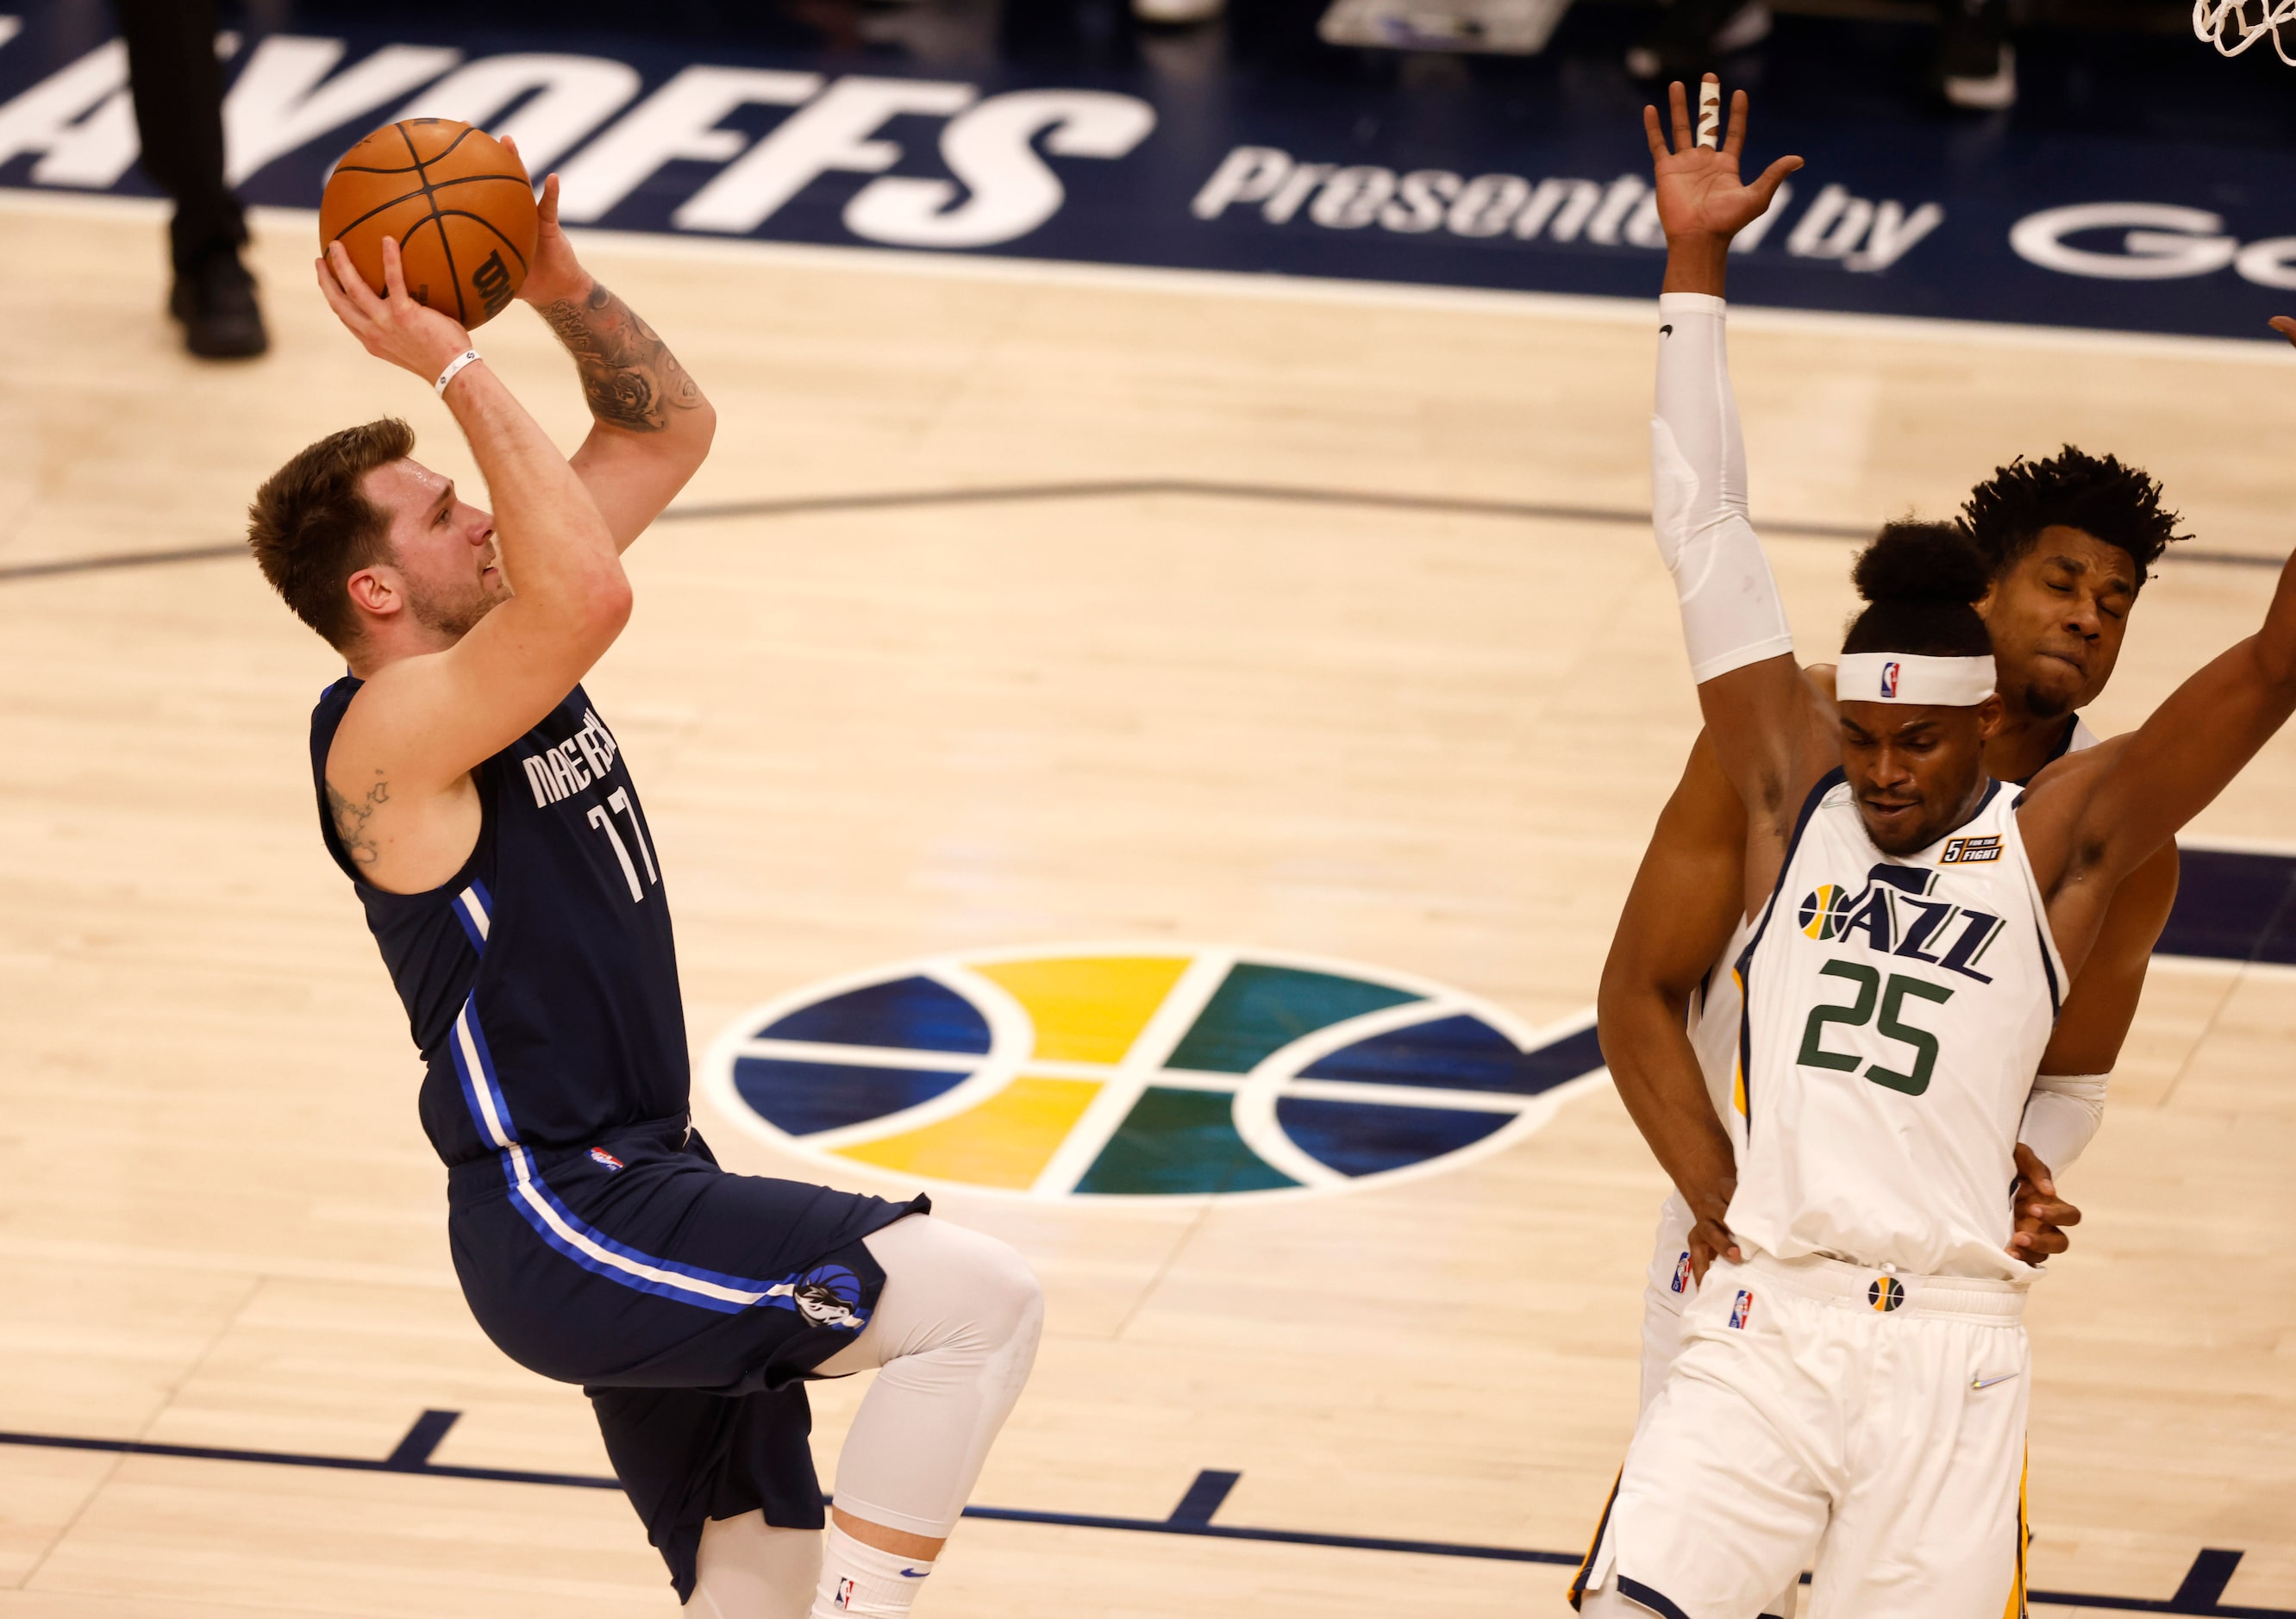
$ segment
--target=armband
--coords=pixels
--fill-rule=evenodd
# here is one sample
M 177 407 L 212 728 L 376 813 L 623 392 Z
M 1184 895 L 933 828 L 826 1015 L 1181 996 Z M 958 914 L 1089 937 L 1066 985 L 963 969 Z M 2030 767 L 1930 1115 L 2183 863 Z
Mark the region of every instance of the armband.
M 1654 531 L 1661 557 L 1674 577 L 1693 680 L 1701 683 L 1747 665 L 1792 652 L 1792 635 L 1774 576 L 1748 517 L 1743 442 L 1727 369 L 1724 300 L 1709 295 L 1672 293 L 1659 299 L 1662 319 L 1652 442 Z
M 2037 1075 L 2023 1114 L 2018 1141 L 2030 1147 L 2054 1174 L 2060 1174 L 2079 1157 L 2100 1128 L 2111 1075 Z

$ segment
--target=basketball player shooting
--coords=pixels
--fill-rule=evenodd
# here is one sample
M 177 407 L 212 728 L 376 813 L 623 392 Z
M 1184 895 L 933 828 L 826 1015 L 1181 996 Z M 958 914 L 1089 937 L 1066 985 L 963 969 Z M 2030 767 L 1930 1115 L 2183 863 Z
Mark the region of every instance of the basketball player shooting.
M 1042 1318 L 1037 1284 L 1010 1248 L 901 1203 L 721 1171 L 690 1124 L 687 1052 L 664 867 L 619 743 L 579 683 L 628 619 L 633 593 L 619 559 L 703 462 L 715 417 L 699 388 L 647 323 L 583 270 L 556 220 L 557 177 L 549 178 L 532 267 L 521 290 L 570 353 L 594 422 L 578 451 L 562 456 L 455 320 L 408 296 L 396 243 L 385 241 L 383 292 L 364 283 L 339 244 L 316 267 L 321 292 L 368 352 L 436 387 L 466 438 L 496 510 L 488 513 L 413 457 L 413 433 L 390 418 L 338 431 L 305 448 L 262 486 L 250 510 L 250 544 L 268 581 L 350 666 L 314 710 L 310 748 L 324 840 L 356 888 L 424 1058 L 421 1118 L 448 1170 L 448 1238 L 466 1299 L 482 1329 L 512 1359 L 545 1376 L 585 1386 L 617 1473 L 685 1600 L 712 1619 L 824 1619 L 907 1614 L 1029 1373 Z M 825 1537 L 802 1379 L 879 1368 L 839 1460 L 836 1507 Z
M 1986 773 L 1985 750 L 2005 720 L 1992 637 L 1975 608 L 1992 581 L 1966 535 L 1943 525 L 1895 525 L 1858 560 L 1857 583 L 1870 604 L 1849 629 L 1830 696 L 1796 665 L 1778 592 L 1745 512 L 1744 465 L 1724 357 L 1722 292 L 1730 237 L 1763 211 L 1793 159 L 1742 184 L 1743 94 L 1718 150 L 1693 141 L 1681 86 L 1672 88 L 1672 150 L 1653 111 L 1647 119 L 1669 246 L 1652 450 L 1659 545 L 1677 583 L 1686 642 L 1715 758 L 1742 805 L 1750 937 L 1734 964 L 1743 1003 L 1737 1075 L 1745 1127 L 1734 1185 L 1685 1186 L 1693 1207 L 1719 1193 L 1722 1214 L 1699 1219 L 1691 1247 L 1713 1264 L 1685 1316 L 1685 1344 L 1638 1430 L 1578 1588 L 1583 1613 L 1752 1619 L 1816 1557 L 1812 1613 L 1825 1619 L 1897 1619 L 2022 1610 L 2021 1471 L 2029 1358 L 2021 1314 L 2034 1268 L 2011 1248 L 2010 1186 L 2020 1124 L 2065 993 L 2099 947 L 2116 895 L 2296 712 L 2296 563 L 2284 571 L 2262 628 L 2191 677 L 2137 732 L 2059 758 L 2018 794 Z

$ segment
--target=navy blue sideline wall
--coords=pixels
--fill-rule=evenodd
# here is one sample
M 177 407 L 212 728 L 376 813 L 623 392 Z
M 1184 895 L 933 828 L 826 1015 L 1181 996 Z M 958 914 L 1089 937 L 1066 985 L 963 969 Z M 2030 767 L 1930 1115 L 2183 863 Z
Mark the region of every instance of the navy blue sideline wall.
M 251 202 L 313 208 L 332 159 L 373 125 L 441 98 L 523 134 L 568 175 L 570 212 L 601 226 L 664 233 L 1635 298 L 1655 292 L 1660 254 L 1637 110 L 1646 96 L 1616 65 L 1642 12 L 1583 2 L 1545 58 L 1510 61 L 1416 59 L 1302 47 L 1315 11 L 1299 0 L 1242 1 L 1226 33 L 1150 37 L 1131 31 L 1117 0 L 866 9 L 830 0 L 753 9 L 749 26 L 724 29 L 724 7 L 663 4 L 651 34 L 600 29 L 601 7 L 573 4 L 563 25 L 515 4 L 473 29 L 468 11 L 413 2 L 378 29 L 372 8 L 281 0 L 246 8 L 226 69 L 240 189 Z M 2296 308 L 2296 83 L 2267 53 L 2226 62 L 2189 36 L 2046 33 L 2026 43 L 2022 107 L 1974 120 L 1930 109 L 1919 86 L 1929 37 L 1919 26 L 1786 16 L 1773 43 L 1733 65 L 1759 94 L 1752 152 L 1800 151 L 1811 163 L 1735 263 L 1733 296 L 1740 304 L 2263 339 L 2267 316 Z M 47 0 L 12 10 L 0 51 L 0 187 L 151 194 L 134 158 L 108 4 Z

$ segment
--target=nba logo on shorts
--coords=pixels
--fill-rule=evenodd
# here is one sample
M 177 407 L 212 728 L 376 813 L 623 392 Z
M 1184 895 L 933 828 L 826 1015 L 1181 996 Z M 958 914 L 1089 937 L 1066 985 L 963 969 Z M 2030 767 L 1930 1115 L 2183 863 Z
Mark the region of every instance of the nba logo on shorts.
M 1678 1295 L 1685 1292 L 1692 1280 L 1691 1255 L 1685 1251 L 1679 1256 L 1671 1282 L 1671 1291 Z
M 1882 699 L 1893 699 L 1897 696 L 1901 666 L 1897 660 L 1890 660 L 1882 665 L 1880 679 L 1880 694 Z
M 1736 1294 L 1729 1319 L 1729 1326 L 1734 1329 L 1742 1329 L 1750 1316 L 1753 1296 L 1750 1290 L 1741 1289 Z
M 833 1605 L 840 1609 L 849 1609 L 856 1592 L 855 1582 L 851 1578 L 840 1577 L 837 1582 Z

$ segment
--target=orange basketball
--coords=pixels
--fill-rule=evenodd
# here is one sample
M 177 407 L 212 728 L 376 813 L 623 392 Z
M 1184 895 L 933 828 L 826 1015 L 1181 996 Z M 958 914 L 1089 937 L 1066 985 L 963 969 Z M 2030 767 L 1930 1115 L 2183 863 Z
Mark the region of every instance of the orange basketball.
M 535 246 L 538 215 L 530 181 L 520 159 L 494 138 L 465 123 L 439 118 L 396 121 L 369 135 L 344 154 L 326 184 L 319 213 L 322 246 L 340 240 L 358 273 L 378 295 L 384 291 L 382 238 L 398 241 L 407 290 L 420 302 L 456 317 L 467 328 L 474 328 L 504 309 L 523 282 Z

